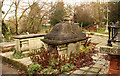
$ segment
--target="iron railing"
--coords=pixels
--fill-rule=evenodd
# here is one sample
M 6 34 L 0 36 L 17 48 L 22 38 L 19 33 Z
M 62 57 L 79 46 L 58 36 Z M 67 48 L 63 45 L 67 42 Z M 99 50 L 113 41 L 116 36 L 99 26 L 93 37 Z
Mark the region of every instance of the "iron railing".
M 112 26 L 109 25 L 108 27 L 109 33 L 109 35 L 108 44 L 106 45 L 111 46 L 112 46 L 112 43 L 110 42 L 120 42 L 120 41 L 116 40 L 115 39 L 118 33 L 118 31 L 120 27 L 120 26 L 114 26 L 116 25 Z M 112 34 L 112 35 L 111 36 L 111 34 Z

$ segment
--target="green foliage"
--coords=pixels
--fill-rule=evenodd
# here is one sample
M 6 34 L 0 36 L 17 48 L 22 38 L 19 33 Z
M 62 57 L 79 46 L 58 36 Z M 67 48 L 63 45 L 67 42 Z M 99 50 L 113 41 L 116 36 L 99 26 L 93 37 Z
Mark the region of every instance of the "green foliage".
M 5 24 L 3 20 L 2 22 L 2 33 L 4 36 L 5 37 L 5 41 L 10 41 L 12 37 L 11 29 L 10 29 L 6 23 Z
M 59 2 L 54 6 L 57 6 L 53 9 L 55 9 L 54 13 L 51 15 L 50 20 L 51 25 L 54 25 L 62 21 L 65 14 L 64 7 L 64 3 L 63 2 Z
M 28 73 L 30 74 L 34 74 L 36 72 L 40 71 L 42 67 L 42 66 L 37 63 L 35 64 L 31 64 L 28 69 Z
M 2 38 L 0 36 L 0 44 L 2 42 Z
M 11 40 L 13 35 L 11 34 L 6 34 L 4 35 L 5 37 L 5 41 L 10 41 Z
M 33 56 L 30 57 L 33 63 L 37 63 L 42 66 L 42 69 L 40 70 L 34 70 L 32 73 L 38 72 L 40 74 L 59 74 L 63 73 L 64 74 L 68 74 L 66 73 L 74 69 L 82 67 L 91 65 L 92 64 L 94 63 L 92 61 L 94 60 L 91 58 L 93 51 L 94 53 L 93 49 L 95 49 L 90 45 L 92 45 L 90 41 L 91 40 L 87 41 L 85 45 L 87 46 L 81 46 L 79 50 L 77 50 L 77 52 L 72 53 L 71 51 L 70 55 L 67 56 L 63 55 L 59 55 L 58 50 L 55 51 L 57 52 L 53 52 L 50 50 L 49 52 L 45 50 L 44 46 L 43 48 L 42 46 L 41 51 L 39 55 L 35 56 L 31 57 Z M 33 67 L 33 64 L 32 65 Z
M 80 53 L 84 53 L 82 52 L 87 53 L 93 51 L 92 48 L 92 46 L 86 46 L 88 47 L 81 46 L 80 49 Z
M 13 48 L 2 50 L 3 54 L 5 52 L 14 51 L 16 49 L 12 47 Z
M 61 72 L 65 72 L 69 70 L 71 70 L 75 68 L 72 64 L 68 63 L 64 64 L 66 65 L 61 66 Z
M 5 36 L 6 35 L 8 31 L 8 27 L 7 24 L 4 23 L 4 21 L 2 21 L 2 34 Z
M 58 68 L 57 70 L 56 68 L 55 71 L 54 69 L 52 73 L 54 74 L 58 74 L 59 72 Z
M 105 28 L 101 28 L 103 29 L 97 30 L 97 33 L 104 33 L 105 32 Z
M 20 59 L 25 55 L 21 53 L 23 52 L 22 51 L 18 51 L 17 53 L 16 49 L 13 54 L 12 58 L 19 59 Z

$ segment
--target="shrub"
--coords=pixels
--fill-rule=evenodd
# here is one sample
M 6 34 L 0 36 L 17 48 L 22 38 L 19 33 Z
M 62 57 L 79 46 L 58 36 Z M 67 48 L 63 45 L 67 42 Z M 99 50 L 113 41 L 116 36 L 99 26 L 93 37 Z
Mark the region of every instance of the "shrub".
M 94 54 L 92 53 L 96 53 L 95 46 L 96 44 L 95 43 L 91 43 L 90 39 L 89 41 L 86 41 L 84 45 L 85 46 L 83 46 L 76 52 L 72 53 L 72 50 L 70 54 L 71 55 L 65 56 L 65 54 L 61 55 L 59 55 L 58 50 L 54 51 L 49 50 L 49 52 L 44 49 L 46 48 L 42 48 L 40 54 L 38 55 L 32 56 L 30 57 L 33 63 L 37 63 L 36 62 L 40 65 L 42 66 L 41 72 L 40 70 L 39 73 L 42 74 L 59 74 L 63 73 L 65 74 L 70 71 L 74 69 L 79 69 L 81 67 L 88 66 L 92 64 L 94 64 L 93 61 L 92 57 L 90 57 Z
M 41 70 L 42 66 L 37 63 L 33 64 L 31 64 L 28 69 L 28 73 L 31 74 L 32 74 Z
M 24 55 L 23 53 L 22 55 L 22 51 L 15 52 L 17 51 L 15 50 L 12 57 L 13 58 L 17 59 L 21 59 Z

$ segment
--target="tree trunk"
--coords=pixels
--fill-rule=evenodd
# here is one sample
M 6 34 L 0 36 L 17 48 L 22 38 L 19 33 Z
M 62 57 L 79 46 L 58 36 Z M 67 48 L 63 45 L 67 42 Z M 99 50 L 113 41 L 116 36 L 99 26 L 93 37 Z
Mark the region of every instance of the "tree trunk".
M 18 23 L 16 23 L 16 35 L 18 35 Z
M 83 22 L 81 24 L 81 29 L 82 31 Z
M 2 8 L 2 2 L 0 0 L 0 42 L 2 42 L 2 37 L 1 39 L 2 35 L 2 27 L 1 29 L 2 25 L 2 18 L 1 20 L 2 15 L 2 11 L 1 6 Z

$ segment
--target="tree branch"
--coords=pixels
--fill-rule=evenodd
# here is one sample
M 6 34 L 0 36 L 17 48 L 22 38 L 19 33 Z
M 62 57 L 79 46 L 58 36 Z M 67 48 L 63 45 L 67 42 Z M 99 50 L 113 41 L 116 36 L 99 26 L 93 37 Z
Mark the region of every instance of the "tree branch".
M 10 7 L 5 15 L 2 19 L 3 20 L 4 20 L 11 8 L 14 3 L 13 1 L 11 5 L 10 6 Z
M 35 5 L 35 3 L 34 3 L 31 5 L 23 11 L 21 16 L 19 18 L 18 22 L 19 22 L 21 18 L 22 18 L 24 14 L 31 6 Z

